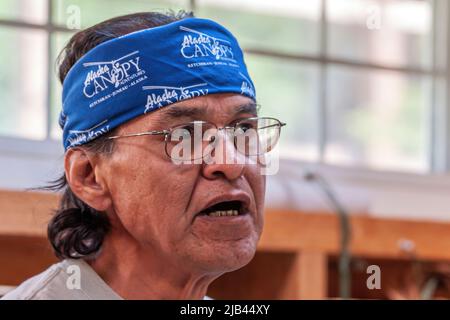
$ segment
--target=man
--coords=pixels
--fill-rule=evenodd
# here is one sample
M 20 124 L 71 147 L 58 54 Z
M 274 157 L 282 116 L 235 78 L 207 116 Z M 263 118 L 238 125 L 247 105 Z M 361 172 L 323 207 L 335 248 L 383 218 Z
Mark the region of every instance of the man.
M 60 208 L 48 225 L 48 235 L 57 255 L 62 261 L 24 283 L 3 298 L 10 299 L 201 299 L 205 297 L 209 284 L 221 275 L 244 266 L 253 258 L 262 229 L 265 183 L 260 156 L 273 148 L 277 141 L 282 123 L 272 118 L 257 118 L 255 91 L 237 41 L 228 30 L 213 21 L 195 18 L 185 13 L 176 14 L 140 13 L 109 20 L 74 35 L 66 47 L 60 66 L 60 78 L 63 85 L 63 106 L 60 119 L 65 150 L 65 174 L 55 186 L 64 190 Z

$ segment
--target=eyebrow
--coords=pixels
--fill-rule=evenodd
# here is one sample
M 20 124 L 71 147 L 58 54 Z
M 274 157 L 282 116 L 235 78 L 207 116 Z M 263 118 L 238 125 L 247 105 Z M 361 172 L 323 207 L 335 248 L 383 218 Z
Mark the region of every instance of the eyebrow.
M 201 115 L 203 111 L 198 108 L 186 106 L 171 106 L 167 108 L 162 116 L 164 118 L 176 118 L 191 117 L 193 118 Z
M 236 116 L 240 114 L 247 113 L 251 114 L 255 116 L 257 115 L 258 107 L 259 106 L 255 103 L 254 102 L 239 106 L 235 111 L 235 113 L 234 115 Z
M 205 112 L 201 109 L 197 107 L 185 106 L 178 106 L 174 105 L 169 107 L 164 110 L 164 114 L 161 114 L 162 119 L 166 121 L 171 119 L 186 118 L 197 118 L 201 116 L 204 116 Z M 241 114 L 248 113 L 256 116 L 257 114 L 258 104 L 252 102 L 236 107 L 232 116 L 236 116 Z

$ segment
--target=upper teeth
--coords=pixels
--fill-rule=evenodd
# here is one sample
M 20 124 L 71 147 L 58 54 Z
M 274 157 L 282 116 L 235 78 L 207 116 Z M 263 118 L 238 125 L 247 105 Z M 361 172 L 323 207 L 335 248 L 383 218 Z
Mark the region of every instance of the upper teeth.
M 209 214 L 207 215 L 216 217 L 225 216 L 237 216 L 239 214 L 238 210 L 229 210 L 221 211 L 217 210 L 219 211 L 214 211 L 209 213 Z

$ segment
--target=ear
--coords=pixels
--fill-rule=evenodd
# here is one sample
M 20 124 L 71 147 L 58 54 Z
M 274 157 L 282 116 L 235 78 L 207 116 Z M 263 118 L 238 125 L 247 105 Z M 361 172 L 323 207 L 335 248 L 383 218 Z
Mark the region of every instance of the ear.
M 74 148 L 68 150 L 66 154 L 64 163 L 67 182 L 74 194 L 81 200 L 93 208 L 99 211 L 106 211 L 111 206 L 112 202 L 106 184 L 101 180 L 99 167 L 98 164 L 98 158 L 81 148 Z

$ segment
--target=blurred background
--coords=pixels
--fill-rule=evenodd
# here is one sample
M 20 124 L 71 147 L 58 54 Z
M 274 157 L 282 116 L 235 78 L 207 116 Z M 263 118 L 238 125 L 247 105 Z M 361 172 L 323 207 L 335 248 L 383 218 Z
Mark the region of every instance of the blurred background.
M 278 174 L 268 177 L 266 204 L 269 212 L 268 236 L 262 238 L 261 252 L 250 267 L 218 282 L 213 292 L 218 297 L 241 297 L 239 292 L 227 296 L 236 280 L 243 285 L 242 298 L 320 298 L 340 296 L 339 283 L 343 272 L 338 266 L 341 256 L 342 222 L 335 213 L 340 206 L 351 218 L 352 234 L 350 267 L 352 283 L 351 296 L 357 298 L 433 297 L 436 291 L 442 297 L 450 297 L 449 279 L 450 243 L 450 177 L 449 22 L 450 4 L 446 0 L 96 0 L 0 0 L 0 189 L 0 233 L 13 237 L 23 234 L 37 237 L 43 224 L 36 224 L 35 216 L 18 220 L 15 210 L 46 215 L 47 200 L 22 194 L 26 188 L 41 186 L 62 172 L 63 149 L 57 120 L 61 105 L 61 86 L 56 75 L 56 58 L 70 37 L 79 30 L 115 16 L 142 11 L 188 10 L 194 12 L 196 16 L 216 20 L 230 29 L 239 40 L 246 54 L 246 62 L 255 84 L 262 115 L 276 117 L 289 124 L 283 128 L 279 150 L 280 160 Z M 374 264 L 388 271 L 381 289 L 368 289 L 366 267 Z M 0 273 L 0 285 L 14 285 L 33 270 L 13 267 Z M 10 249 L 22 240 L 7 238 L 0 246 L 0 259 L 20 261 L 21 257 Z M 272 283 L 263 272 L 253 272 L 255 280 L 244 285 L 249 273 L 259 265 L 269 266 L 280 278 Z M 283 228 L 285 222 L 299 227 L 290 234 Z M 309 278 L 298 270 L 309 270 L 319 276 Z M 337 200 L 338 206 L 326 195 L 329 190 Z M 304 179 L 308 172 L 321 179 Z M 23 228 L 21 223 L 30 223 L 30 229 Z M 296 238 L 299 246 L 289 246 Z M 278 234 L 288 234 L 288 240 Z

